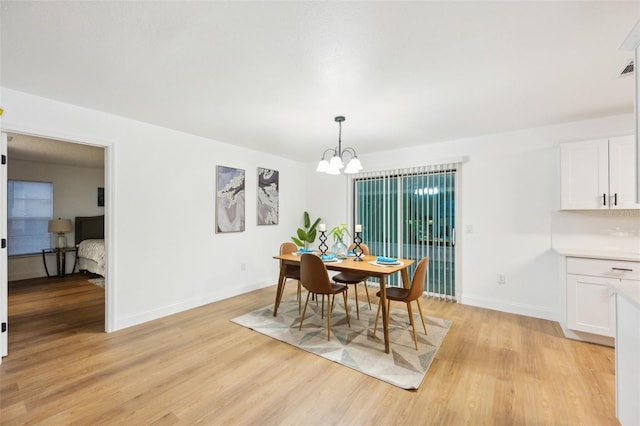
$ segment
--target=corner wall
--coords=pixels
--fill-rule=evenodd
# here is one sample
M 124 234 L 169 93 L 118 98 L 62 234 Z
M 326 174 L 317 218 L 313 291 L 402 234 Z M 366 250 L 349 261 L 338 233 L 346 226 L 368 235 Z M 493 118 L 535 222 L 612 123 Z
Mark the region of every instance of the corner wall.
M 113 236 L 108 243 L 108 295 L 114 300 L 111 331 L 273 284 L 277 281 L 277 262 L 271 258 L 282 241 L 286 241 L 299 225 L 304 210 L 330 224 L 347 221 L 348 203 L 345 177 L 316 174 L 314 164 L 303 164 L 211 140 L 9 90 L 3 89 L 3 126 L 10 131 L 28 130 L 39 135 L 74 141 L 89 141 L 107 147 L 113 164 L 107 164 L 107 185 L 111 186 L 113 197 L 107 200 Z M 565 322 L 565 289 L 560 277 L 558 256 L 552 249 L 552 221 L 560 206 L 559 173 L 559 143 L 633 133 L 635 117 L 631 114 L 432 144 L 360 156 L 367 170 L 411 167 L 453 157 L 469 157 L 460 173 L 459 230 L 472 226 L 473 233 L 458 232 L 458 248 L 461 252 L 459 292 L 461 303 Z M 247 187 L 246 201 L 247 227 L 244 233 L 215 234 L 215 165 L 245 168 Z M 280 170 L 280 224 L 276 226 L 255 226 L 256 170 L 258 166 Z M 497 285 L 497 273 L 506 274 L 506 285 Z
M 632 134 L 634 130 L 634 115 L 630 114 L 486 136 L 436 143 L 360 156 L 366 170 L 385 170 L 423 165 L 454 157 L 467 157 L 460 172 L 461 202 L 457 209 L 458 215 L 457 249 L 462 251 L 459 269 L 458 293 L 461 303 L 530 316 L 565 322 L 565 285 L 559 270 L 560 257 L 552 249 L 553 226 L 561 216 L 573 217 L 560 212 L 560 172 L 559 143 L 564 142 Z M 310 198 L 308 203 L 310 214 L 324 217 L 329 225 L 347 219 L 348 205 L 345 177 L 315 173 L 313 164 L 307 166 Z M 609 217 L 592 218 L 606 228 L 610 222 Z M 497 284 L 497 274 L 506 274 L 506 285 Z M 574 232 L 590 231 L 584 225 L 576 224 Z M 640 240 L 640 236 L 635 235 L 635 244 Z M 472 226 L 472 232 L 465 231 Z
M 176 131 L 7 89 L 2 87 L 3 130 L 36 135 L 74 142 L 84 142 L 107 147 L 106 177 L 107 295 L 107 330 L 112 331 L 274 284 L 277 280 L 278 264 L 273 258 L 281 242 L 287 240 L 300 224 L 301 213 L 305 210 L 303 191 L 305 166 L 297 162 Z M 245 169 L 246 175 L 246 232 L 217 234 L 215 227 L 216 164 Z M 280 171 L 280 220 L 277 226 L 256 226 L 257 167 L 267 167 Z M 265 299 L 265 306 L 274 301 Z

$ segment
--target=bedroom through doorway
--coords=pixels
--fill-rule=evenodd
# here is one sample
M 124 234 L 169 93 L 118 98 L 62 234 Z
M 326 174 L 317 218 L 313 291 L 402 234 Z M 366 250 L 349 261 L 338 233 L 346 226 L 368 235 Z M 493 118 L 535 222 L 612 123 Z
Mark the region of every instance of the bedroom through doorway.
M 21 342 L 25 336 L 19 335 L 21 329 L 18 314 L 27 314 L 34 319 L 43 316 L 53 319 L 52 315 L 63 314 L 70 318 L 86 319 L 92 325 L 84 331 L 107 331 L 107 306 L 105 274 L 106 258 L 104 250 L 106 239 L 104 222 L 107 188 L 107 174 L 105 170 L 105 159 L 107 151 L 105 147 L 7 132 L 7 240 L 8 250 L 7 273 L 8 304 L 9 354 L 12 342 Z M 37 294 L 39 298 L 55 300 L 63 312 L 57 312 L 46 303 L 31 303 L 26 312 L 21 300 L 27 300 Z M 65 321 L 66 330 L 60 330 L 61 324 L 52 328 L 52 332 L 73 332 L 79 325 L 77 321 Z M 92 239 L 92 245 L 89 250 L 93 255 L 85 255 L 80 249 L 79 233 L 82 239 Z M 79 273 L 80 268 L 88 272 Z

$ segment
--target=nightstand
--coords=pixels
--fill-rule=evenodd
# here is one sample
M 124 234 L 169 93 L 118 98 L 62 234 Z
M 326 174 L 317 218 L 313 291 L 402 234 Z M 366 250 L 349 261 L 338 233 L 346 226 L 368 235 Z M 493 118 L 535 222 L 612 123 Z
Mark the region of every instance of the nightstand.
M 66 253 L 71 252 L 76 254 L 76 247 L 67 247 L 63 248 L 52 248 L 42 249 L 42 257 L 45 270 L 48 278 L 53 276 L 49 273 L 46 261 L 46 254 L 50 254 L 55 253 L 56 255 L 57 275 L 52 275 L 55 276 L 64 277 L 66 274 Z M 74 262 L 74 266 L 72 271 L 72 275 L 74 273 L 75 269 L 76 262 Z

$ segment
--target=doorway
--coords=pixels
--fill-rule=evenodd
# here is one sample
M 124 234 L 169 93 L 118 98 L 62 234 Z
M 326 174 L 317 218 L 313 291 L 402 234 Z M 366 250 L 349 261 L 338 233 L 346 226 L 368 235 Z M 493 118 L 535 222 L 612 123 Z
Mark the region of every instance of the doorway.
M 6 196 L 7 180 L 52 182 L 54 187 L 52 219 L 62 217 L 73 220 L 79 216 L 87 216 L 106 215 L 110 200 L 109 193 L 108 171 L 106 166 L 110 148 L 106 145 L 90 144 L 79 141 L 67 141 L 39 135 L 37 136 L 8 131 L 2 135 L 7 142 L 7 174 L 2 184 L 2 193 Z M 26 255 L 12 256 L 6 264 L 5 275 L 0 284 L 3 290 L 1 303 L 8 307 L 7 289 L 9 281 L 20 280 L 45 276 L 43 272 L 47 264 L 52 275 L 56 273 L 56 256 L 50 254 L 46 256 L 41 253 L 30 253 Z M 109 331 L 108 279 L 105 279 L 104 318 L 103 331 Z M 75 255 L 67 257 L 67 263 L 63 266 L 69 274 L 75 266 Z M 73 235 L 68 235 L 68 245 L 74 247 Z M 7 205 L 1 209 L 4 220 L 7 215 Z M 106 201 L 100 206 L 100 195 Z M 55 240 L 51 240 L 50 248 L 55 246 Z M 105 244 L 109 234 L 105 232 Z M 108 226 L 105 220 L 105 231 Z
M 362 225 L 362 237 L 373 252 L 386 256 L 399 257 L 416 260 L 409 268 L 409 275 L 413 273 L 419 260 L 426 257 L 430 260 L 426 276 L 425 292 L 430 296 L 445 300 L 457 301 L 456 226 L 459 220 L 456 216 L 456 205 L 459 198 L 457 188 L 459 164 L 444 164 L 432 166 L 415 167 L 410 169 L 362 173 L 351 178 L 354 222 Z M 400 285 L 398 275 L 389 278 L 390 285 Z

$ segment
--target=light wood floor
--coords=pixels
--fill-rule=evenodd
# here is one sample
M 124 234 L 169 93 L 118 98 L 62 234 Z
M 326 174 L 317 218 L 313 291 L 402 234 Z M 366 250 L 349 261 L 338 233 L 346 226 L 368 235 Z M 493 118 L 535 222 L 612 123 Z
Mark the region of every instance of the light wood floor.
M 614 351 L 610 348 L 565 339 L 557 323 L 444 302 L 423 299 L 424 314 L 451 319 L 453 325 L 418 391 L 406 391 L 236 325 L 229 319 L 273 302 L 275 286 L 109 334 L 102 332 L 104 313 L 103 290 L 74 275 L 63 280 L 22 281 L 9 286 L 9 354 L 0 366 L 0 424 L 121 424 L 134 425 L 153 424 L 272 425 L 276 424 L 457 425 L 615 425 Z M 286 293 L 294 294 L 295 284 L 290 283 Z

